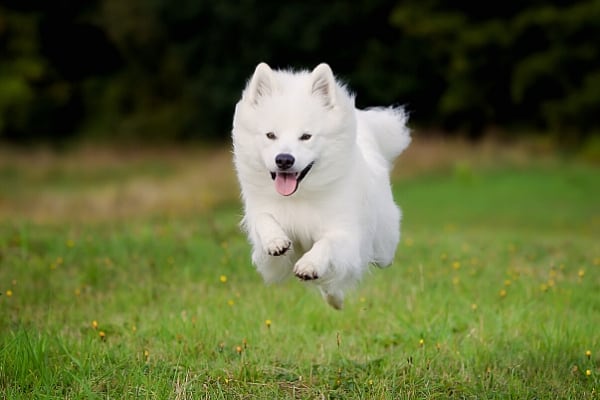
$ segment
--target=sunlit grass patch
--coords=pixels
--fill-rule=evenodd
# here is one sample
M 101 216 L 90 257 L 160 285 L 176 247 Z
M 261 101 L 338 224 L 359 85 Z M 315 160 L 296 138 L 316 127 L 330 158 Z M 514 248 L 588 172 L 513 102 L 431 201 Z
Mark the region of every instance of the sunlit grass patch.
M 395 194 L 404 211 L 403 236 L 393 267 L 373 270 L 348 297 L 344 311 L 329 310 L 316 292 L 297 281 L 266 287 L 250 264 L 249 247 L 238 226 L 241 211 L 235 196 L 206 209 L 177 212 L 148 211 L 109 218 L 66 218 L 49 221 L 23 217 L 4 219 L 0 225 L 0 395 L 6 398 L 321 398 L 597 398 L 600 379 L 600 338 L 598 334 L 600 302 L 600 221 L 598 217 L 599 191 L 595 166 L 560 164 L 530 168 L 499 166 L 472 170 L 473 180 L 453 171 L 438 170 L 394 181 Z

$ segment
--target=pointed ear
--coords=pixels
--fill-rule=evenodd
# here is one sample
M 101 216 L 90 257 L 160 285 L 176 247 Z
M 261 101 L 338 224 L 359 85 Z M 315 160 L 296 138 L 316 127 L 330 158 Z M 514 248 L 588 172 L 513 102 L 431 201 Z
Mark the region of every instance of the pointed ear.
M 336 102 L 336 82 L 332 71 L 328 64 L 324 63 L 321 63 L 312 71 L 311 75 L 312 87 L 311 85 L 312 94 L 320 97 L 327 108 L 331 108 L 335 106 Z
M 251 104 L 256 105 L 263 97 L 272 95 L 273 89 L 273 71 L 265 62 L 258 64 L 246 90 L 248 98 Z

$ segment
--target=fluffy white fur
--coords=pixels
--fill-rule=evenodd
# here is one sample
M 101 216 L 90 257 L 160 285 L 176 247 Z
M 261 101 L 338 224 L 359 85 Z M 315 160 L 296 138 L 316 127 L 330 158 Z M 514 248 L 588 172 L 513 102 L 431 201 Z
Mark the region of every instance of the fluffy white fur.
M 382 267 L 391 265 L 399 241 L 401 212 L 394 202 L 390 186 L 389 175 L 393 160 L 410 144 L 410 133 L 406 126 L 407 116 L 401 108 L 356 109 L 353 96 L 338 82 L 327 64 L 320 64 L 312 71 L 289 71 L 273 70 L 264 62 L 257 66 L 236 107 L 233 124 L 234 160 L 241 188 L 245 214 L 242 222 L 253 248 L 252 261 L 267 282 L 280 281 L 292 275 L 316 285 L 329 304 L 338 310 L 343 306 L 344 291 L 355 284 L 372 263 Z

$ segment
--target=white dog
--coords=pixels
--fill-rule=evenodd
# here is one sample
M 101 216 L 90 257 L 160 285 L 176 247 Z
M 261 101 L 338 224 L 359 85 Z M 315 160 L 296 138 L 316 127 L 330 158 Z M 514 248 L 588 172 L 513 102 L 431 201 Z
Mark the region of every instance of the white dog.
M 388 176 L 394 160 L 410 143 L 410 134 L 406 125 L 407 117 L 401 108 L 356 109 L 353 96 L 338 82 L 327 64 L 320 64 L 311 72 L 275 71 L 262 62 L 256 69 L 236 106 L 233 125 L 234 160 L 241 188 L 245 211 L 242 223 L 253 247 L 252 261 L 267 282 L 280 281 L 293 274 L 301 280 L 314 282 L 330 306 L 339 309 L 343 306 L 344 291 L 357 282 L 371 263 L 384 268 L 392 263 L 400 235 L 400 211 L 394 202 Z

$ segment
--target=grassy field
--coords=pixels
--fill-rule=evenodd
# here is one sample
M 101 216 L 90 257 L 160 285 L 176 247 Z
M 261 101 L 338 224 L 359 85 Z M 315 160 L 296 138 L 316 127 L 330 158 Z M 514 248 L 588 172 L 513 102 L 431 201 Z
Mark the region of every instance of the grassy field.
M 349 294 L 343 311 L 331 310 L 315 291 L 294 280 L 279 286 L 265 286 L 249 263 L 249 247 L 237 226 L 241 214 L 237 190 L 227 149 L 190 149 L 146 151 L 78 150 L 67 154 L 3 152 L 0 157 L 0 398 L 5 399 L 204 399 L 290 398 L 439 399 L 599 399 L 600 383 L 600 168 L 569 157 L 539 152 L 523 147 L 417 141 L 401 160 L 394 174 L 394 192 L 404 211 L 403 238 L 392 268 L 373 271 L 355 291 Z

